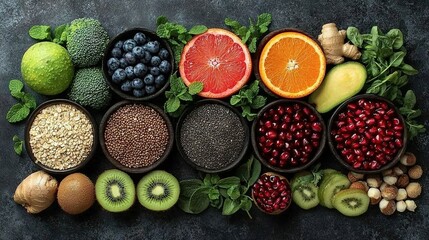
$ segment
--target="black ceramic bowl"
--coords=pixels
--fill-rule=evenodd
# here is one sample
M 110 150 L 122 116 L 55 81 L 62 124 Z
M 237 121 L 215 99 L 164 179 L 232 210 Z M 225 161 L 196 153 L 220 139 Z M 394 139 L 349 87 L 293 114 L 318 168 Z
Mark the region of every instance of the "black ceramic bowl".
M 328 126 L 328 142 L 331 151 L 340 164 L 349 170 L 360 173 L 376 173 L 390 168 L 394 166 L 405 152 L 408 140 L 408 136 L 404 120 L 398 110 L 392 102 L 382 97 L 371 94 L 362 94 L 353 97 L 342 103 L 335 111 L 329 121 Z M 375 104 L 377 102 L 384 102 L 387 109 L 380 107 L 375 107 L 370 112 L 370 117 L 364 118 L 367 113 L 363 112 L 366 107 L 361 106 L 358 101 L 362 99 L 371 101 Z M 402 130 L 396 130 L 388 126 L 387 120 L 397 118 L 398 123 L 402 126 Z M 342 125 L 343 120 L 339 120 L 341 112 L 347 114 L 348 109 L 358 117 L 352 115 L 351 120 L 344 120 L 348 123 Z M 376 169 L 372 169 L 370 164 L 375 158 L 378 153 L 380 161 L 385 161 L 384 165 L 379 162 L 380 167 Z M 392 145 L 398 151 L 389 157 Z M 395 146 L 396 138 L 400 139 L 401 146 Z M 344 143 L 347 148 L 342 148 L 340 144 Z M 400 132 L 402 136 L 396 136 L 396 132 Z M 380 117 L 374 117 L 376 112 Z M 364 163 L 370 167 L 364 168 Z M 369 151 L 376 152 L 370 155 Z M 382 147 L 377 150 L 378 145 Z M 359 154 L 364 156 L 358 158 Z M 362 111 L 365 115 L 360 115 Z M 350 140 L 346 145 L 346 140 Z M 356 168 L 352 165 L 356 163 Z M 353 130 L 346 130 L 348 128 Z M 392 121 L 391 125 L 394 125 Z M 348 156 L 350 160 L 347 160 Z
M 314 163 L 322 154 L 326 140 L 326 127 L 320 114 L 309 104 L 300 100 L 293 100 L 281 99 L 270 103 L 260 110 L 252 125 L 251 134 L 252 145 L 256 156 L 264 166 L 277 172 L 292 173 L 305 169 Z M 293 108 L 288 113 L 286 107 Z M 267 120 L 272 122 L 266 125 Z M 295 104 L 300 107 L 294 108 Z M 294 115 L 299 113 L 300 117 Z M 313 129 L 313 123 L 315 123 L 314 130 Z M 272 123 L 277 121 L 277 124 Z
M 166 160 L 170 153 L 173 147 L 174 141 L 174 132 L 172 124 L 170 120 L 163 110 L 157 106 L 153 104 L 145 102 L 137 103 L 125 100 L 115 104 L 107 110 L 102 119 L 99 128 L 99 136 L 101 148 L 104 154 L 109 161 L 117 168 L 123 171 L 130 173 L 144 173 L 152 170 L 157 167 Z M 129 105 L 142 105 L 150 108 L 160 115 L 166 125 L 167 129 L 168 140 L 166 144 L 165 149 L 162 155 L 155 161 L 151 164 L 147 166 L 139 167 L 130 167 L 126 166 L 121 163 L 114 157 L 110 153 L 106 144 L 105 133 L 106 126 L 112 114 L 122 107 L 126 106 Z M 142 134 L 141 132 L 136 134 Z
M 67 174 L 78 171 L 86 165 L 92 158 L 95 152 L 98 142 L 97 127 L 96 123 L 94 119 L 91 115 L 85 108 L 78 104 L 72 101 L 65 99 L 54 99 L 45 102 L 38 106 L 33 112 L 29 118 L 26 125 L 25 130 L 25 146 L 28 154 L 33 162 L 38 166 L 44 170 L 50 173 L 57 174 Z M 91 125 L 92 139 L 92 144 L 90 148 L 89 152 L 83 160 L 79 163 L 68 168 L 63 169 L 59 169 L 42 164 L 37 158 L 35 152 L 34 146 L 29 143 L 32 137 L 30 133 L 31 128 L 33 125 L 36 118 L 41 112 L 43 110 L 49 107 L 52 107 L 60 104 L 64 104 L 69 105 L 73 107 L 78 110 L 86 116 Z M 60 134 L 65 134 L 68 130 L 65 128 L 61 129 L 57 129 L 53 128 L 51 133 Z M 49 142 L 52 138 L 55 142 L 54 136 L 50 136 L 50 139 L 44 139 Z M 37 140 L 37 144 L 38 143 L 43 145 L 42 140 Z M 44 136 L 40 136 L 41 139 Z M 58 149 L 59 152 L 62 149 Z
M 244 157 L 247 151 L 249 143 L 249 130 L 247 123 L 238 111 L 227 103 L 223 101 L 215 99 L 204 99 L 206 100 L 201 100 L 186 108 L 178 120 L 176 130 L 176 145 L 180 155 L 190 166 L 200 171 L 208 173 L 218 173 L 230 170 L 236 166 Z M 195 144 L 195 148 L 187 146 L 190 149 L 197 150 L 192 153 L 186 151 L 186 146 L 183 145 L 182 130 L 190 126 L 184 124 L 188 117 L 197 110 L 207 105 L 219 105 L 228 110 L 229 114 L 232 112 L 232 116 L 236 116 L 237 118 L 234 117 L 227 123 L 225 119 L 215 119 L 205 115 L 201 116 L 204 120 L 205 123 L 195 125 L 193 130 L 200 131 L 205 137 L 202 142 L 200 137 L 197 141 L 195 137 L 184 136 L 190 138 L 189 141 Z M 215 128 L 222 128 L 218 131 L 225 134 L 225 139 L 228 138 L 233 143 L 236 139 L 231 137 L 235 129 L 230 126 L 240 127 L 242 127 L 243 132 L 242 133 L 241 146 L 234 146 L 240 149 L 235 154 L 226 153 L 220 149 L 226 147 L 221 143 L 226 143 L 219 138 L 218 141 L 204 140 L 210 138 L 210 133 L 218 132 Z M 224 156 L 229 155 L 232 159 L 228 160 L 228 163 L 220 167 L 206 167 L 209 165 L 213 165 L 215 160 L 212 160 L 203 167 L 204 163 L 199 162 L 197 163 L 192 160 L 190 155 L 203 151 L 204 152 L 216 151 L 210 156 Z M 207 123 L 211 128 L 206 131 L 198 129 L 198 125 L 203 125 L 207 126 Z M 230 132 L 225 133 L 225 130 L 224 126 L 230 130 Z M 196 161 L 197 157 L 192 158 Z M 231 124 L 231 126 L 227 125 L 224 124 Z M 187 134 L 184 131 L 183 134 Z M 193 114 L 194 116 L 198 114 Z
M 167 42 L 156 35 L 156 33 L 147 29 L 143 28 L 132 28 L 126 30 L 110 40 L 105 50 L 103 59 L 102 60 L 102 69 L 104 77 L 107 83 L 114 93 L 124 99 L 134 101 L 146 101 L 157 97 L 163 94 L 169 86 L 169 78 L 173 72 L 174 66 L 174 57 L 171 48 Z M 109 58 L 111 58 L 111 52 L 115 45 L 119 41 L 124 41 L 133 37 L 137 32 L 142 32 L 147 37 L 151 40 L 157 40 L 160 44 L 160 48 L 166 48 L 169 54 L 170 71 L 165 74 L 165 84 L 154 93 L 150 95 L 145 95 L 141 97 L 135 97 L 132 92 L 128 93 L 122 91 L 119 85 L 112 82 L 111 77 L 109 73 L 109 69 L 107 65 Z M 146 64 L 150 66 L 150 63 Z

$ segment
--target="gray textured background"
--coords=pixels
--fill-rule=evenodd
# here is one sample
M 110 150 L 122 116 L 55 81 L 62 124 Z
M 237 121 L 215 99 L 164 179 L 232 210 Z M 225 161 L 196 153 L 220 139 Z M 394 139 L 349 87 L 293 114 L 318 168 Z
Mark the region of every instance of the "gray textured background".
M 129 212 L 117 214 L 105 212 L 96 204 L 87 212 L 80 216 L 65 215 L 56 204 L 41 214 L 28 215 L 22 207 L 14 203 L 12 198 L 16 187 L 24 177 L 37 170 L 26 154 L 19 158 L 13 151 L 11 138 L 15 133 L 23 137 L 24 123 L 10 125 L 5 119 L 6 111 L 16 101 L 8 94 L 7 85 L 10 79 L 20 78 L 20 63 L 22 55 L 33 42 L 26 33 L 33 24 L 48 24 L 54 26 L 85 16 L 99 19 L 112 37 L 129 27 L 144 27 L 155 30 L 155 18 L 163 14 L 171 20 L 188 26 L 204 24 L 210 27 L 224 27 L 223 22 L 225 17 L 235 18 L 245 23 L 248 17 L 253 17 L 262 12 L 270 12 L 274 18 L 270 30 L 286 27 L 299 28 L 314 36 L 318 34 L 323 23 L 335 22 L 342 28 L 353 25 L 364 31 L 369 31 L 372 25 L 377 25 L 383 30 L 399 27 L 405 35 L 408 54 L 405 60 L 420 70 L 420 74 L 411 78 L 410 87 L 415 90 L 419 105 L 424 113 L 425 124 L 428 125 L 428 115 L 429 43 L 428 39 L 429 1 L 403 1 L 399 0 L 383 1 L 370 0 L 316 1 L 278 1 L 272 0 L 208 1 L 196 0 L 192 1 L 168 0 L 144 1 L 66 1 L 32 0 L 26 1 L 0 0 L 0 139 L 1 143 L 0 162 L 0 239 L 204 239 L 345 239 L 429 239 L 429 207 L 429 175 L 425 174 L 421 181 L 424 185 L 423 194 L 417 201 L 418 207 L 416 213 L 409 212 L 388 217 L 381 215 L 377 207 L 373 207 L 362 217 L 348 218 L 335 211 L 320 207 L 307 212 L 293 205 L 283 216 L 267 216 L 252 208 L 253 220 L 241 213 L 231 217 L 225 217 L 212 208 L 199 216 L 187 215 L 177 208 L 161 213 L 149 212 L 136 203 Z M 197 174 L 173 154 L 161 168 L 171 171 L 180 179 L 188 178 Z M 428 172 L 429 138 L 428 133 L 417 139 L 410 148 L 417 156 L 424 170 Z M 105 169 L 113 167 L 99 154 L 83 171 L 93 179 Z M 321 162 L 329 165 L 332 158 L 326 153 Z M 94 113 L 99 121 L 101 113 Z M 136 182 L 142 175 L 134 175 Z M 47 98 L 39 98 L 39 104 Z

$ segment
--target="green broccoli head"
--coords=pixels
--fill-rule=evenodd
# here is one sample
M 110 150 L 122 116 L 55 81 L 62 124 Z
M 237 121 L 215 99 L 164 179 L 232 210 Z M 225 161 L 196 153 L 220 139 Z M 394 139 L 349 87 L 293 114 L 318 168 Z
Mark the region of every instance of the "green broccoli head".
M 69 52 L 73 62 L 75 66 L 80 67 L 88 67 L 93 66 L 99 63 L 103 56 L 105 48 L 106 48 L 109 40 L 109 37 L 107 32 L 98 20 L 90 18 L 81 18 L 73 20 L 67 30 L 67 42 L 66 47 Z
M 92 108 L 98 110 L 100 110 L 108 106 L 112 98 L 112 94 L 109 87 L 105 81 L 101 69 L 97 67 L 92 67 L 90 68 L 84 68 L 77 70 L 77 71 L 70 87 L 69 95 L 69 99 L 78 103 L 83 106 Z

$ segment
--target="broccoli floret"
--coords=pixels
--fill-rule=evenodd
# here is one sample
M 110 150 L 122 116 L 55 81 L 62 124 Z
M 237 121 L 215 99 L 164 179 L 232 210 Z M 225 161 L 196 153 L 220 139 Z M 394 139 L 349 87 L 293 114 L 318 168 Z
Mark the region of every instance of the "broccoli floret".
M 77 70 L 77 71 L 71 85 L 70 90 L 68 95 L 70 100 L 77 102 L 83 106 L 92 108 L 98 110 L 100 110 L 108 106 L 111 100 L 112 96 L 111 92 L 108 86 L 103 77 L 102 70 L 97 67 L 92 67 L 90 68 L 84 68 Z
M 106 31 L 98 20 L 90 18 L 80 18 L 72 21 L 69 26 L 67 32 L 67 42 L 66 46 L 71 56 L 73 62 L 75 66 L 80 67 L 88 67 L 93 66 L 100 62 L 103 55 L 104 51 L 107 46 L 109 39 L 108 33 Z

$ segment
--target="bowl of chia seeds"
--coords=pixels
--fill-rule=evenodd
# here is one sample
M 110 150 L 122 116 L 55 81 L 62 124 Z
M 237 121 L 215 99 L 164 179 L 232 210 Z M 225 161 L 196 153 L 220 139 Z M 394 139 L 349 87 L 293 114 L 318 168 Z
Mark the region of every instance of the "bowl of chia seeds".
M 122 101 L 117 103 L 107 110 L 101 121 L 99 129 L 99 137 L 102 150 L 108 160 L 117 168 L 130 173 L 142 173 L 150 171 L 160 165 L 168 156 L 172 149 L 174 141 L 174 133 L 172 124 L 167 115 L 156 105 L 149 103 L 136 103 L 128 101 Z
M 25 129 L 25 144 L 27 152 L 34 163 L 46 171 L 51 173 L 64 174 L 74 172 L 82 168 L 92 157 L 96 149 L 98 142 L 97 128 L 95 120 L 87 110 L 75 102 L 65 99 L 55 99 L 44 102 L 31 114 Z
M 187 163 L 197 170 L 209 173 L 217 173 L 227 171 L 233 168 L 239 163 L 246 153 L 249 145 L 249 130 L 246 122 L 241 116 L 239 112 L 228 104 L 220 100 L 210 99 L 205 99 L 197 102 L 193 105 L 185 110 L 178 121 L 176 131 L 176 145 L 180 155 Z

